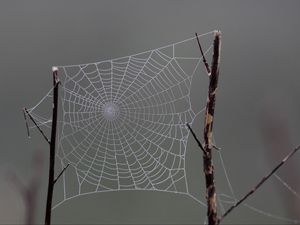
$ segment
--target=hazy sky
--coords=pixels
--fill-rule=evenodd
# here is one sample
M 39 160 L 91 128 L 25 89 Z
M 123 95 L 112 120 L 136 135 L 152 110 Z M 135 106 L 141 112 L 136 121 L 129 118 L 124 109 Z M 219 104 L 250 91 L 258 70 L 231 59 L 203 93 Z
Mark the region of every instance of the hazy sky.
M 300 1 L 139 1 L 15 1 L 9 0 L 0 2 L 0 69 L 1 122 L 0 139 L 1 146 L 0 167 L 1 172 L 0 197 L 0 223 L 19 223 L 22 219 L 22 202 L 17 190 L 7 179 L 7 173 L 12 170 L 25 182 L 29 180 L 31 173 L 31 159 L 34 152 L 38 150 L 48 154 L 48 146 L 37 133 L 29 140 L 26 135 L 25 125 L 21 109 L 25 106 L 32 106 L 48 91 L 52 84 L 51 67 L 57 65 L 78 64 L 125 56 L 179 41 L 193 36 L 194 32 L 203 33 L 217 29 L 222 30 L 222 51 L 221 68 L 214 131 L 217 143 L 221 148 L 228 173 L 237 197 L 241 196 L 257 182 L 280 159 L 294 146 L 300 143 L 299 135 L 300 131 L 300 86 L 299 45 Z M 204 219 L 205 209 L 190 199 L 172 194 L 135 192 L 124 192 L 84 196 L 68 202 L 54 211 L 52 220 L 56 223 L 169 223 L 202 223 Z M 272 179 L 246 203 L 280 216 L 300 219 L 295 209 L 293 201 L 295 197 L 288 192 L 276 179 Z M 193 140 L 190 137 L 187 159 L 195 192 L 199 188 L 198 196 L 202 196 L 202 159 Z M 231 214 L 226 223 L 282 223 L 242 207 Z M 297 154 L 279 173 L 289 184 L 300 192 L 299 171 L 300 154 Z M 43 181 L 38 201 L 38 223 L 43 221 L 46 194 L 47 172 L 45 164 Z M 194 127 L 199 134 L 202 130 L 203 118 L 199 117 Z M 216 176 L 217 185 L 225 181 L 222 169 Z M 205 93 L 194 84 L 193 93 Z

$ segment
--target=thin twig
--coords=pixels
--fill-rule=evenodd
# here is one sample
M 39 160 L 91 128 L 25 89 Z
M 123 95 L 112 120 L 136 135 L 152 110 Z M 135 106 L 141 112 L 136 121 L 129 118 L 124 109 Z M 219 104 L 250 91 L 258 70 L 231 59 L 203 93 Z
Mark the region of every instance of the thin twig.
M 54 185 L 57 181 L 62 175 L 69 166 L 71 164 L 66 164 L 68 165 L 64 167 L 64 168 L 57 177 L 57 178 L 53 180 L 55 181 L 53 181 L 54 183 Z
M 188 123 L 186 124 L 188 128 L 192 134 L 192 135 L 200 148 L 203 152 L 205 154 L 206 154 L 205 150 L 202 145 L 198 138 L 197 137 L 193 130 Z
M 203 151 L 204 154 L 206 154 L 205 150 L 203 146 L 197 137 L 195 133 L 189 124 L 188 123 L 186 124 L 188 128 L 192 134 L 193 137 L 202 151 Z M 212 147 L 216 150 L 220 151 L 222 149 L 213 144 Z
M 217 225 L 217 210 L 216 189 L 214 181 L 214 169 L 212 157 L 212 151 L 213 147 L 212 140 L 212 133 L 214 117 L 217 87 L 218 86 L 219 68 L 220 61 L 221 41 L 221 34 L 218 30 L 214 34 L 213 55 L 211 69 L 211 74 L 209 77 L 209 81 L 208 98 L 206 106 L 205 120 L 204 129 L 204 143 L 205 141 L 204 149 L 206 154 L 203 155 L 203 170 L 205 175 L 206 187 L 207 210 L 208 224 L 211 225 Z
M 48 143 L 49 145 L 50 143 L 50 141 L 43 131 L 36 122 L 27 109 L 28 108 L 24 108 L 24 110 L 32 121 L 37 128 L 44 138 Z M 26 123 L 28 131 L 29 132 L 28 124 Z
M 54 86 L 53 93 L 53 105 L 52 120 L 51 133 L 50 150 L 49 169 L 48 186 L 47 199 L 46 206 L 45 225 L 50 225 L 51 223 L 52 197 L 53 199 L 54 182 L 55 162 L 55 156 L 56 136 L 57 119 L 58 103 L 58 87 L 59 82 L 58 75 L 58 68 L 54 67 L 53 66 L 52 72 L 53 70 L 53 88 Z
M 208 74 L 209 76 L 211 73 L 211 71 L 207 62 L 201 46 L 198 35 L 199 34 L 195 33 L 197 40 L 198 44 L 202 57 L 202 59 Z
M 30 133 L 27 119 L 26 113 L 25 109 L 26 111 L 26 108 L 23 108 L 22 112 L 23 111 L 24 118 L 26 125 L 27 135 L 29 139 L 30 137 Z
M 240 205 L 243 202 L 251 195 L 264 183 L 283 165 L 289 159 L 300 149 L 300 145 L 299 145 L 288 154 L 275 168 L 271 170 L 269 174 L 262 178 L 260 182 L 243 197 L 227 210 L 218 220 L 218 224 L 234 209 Z

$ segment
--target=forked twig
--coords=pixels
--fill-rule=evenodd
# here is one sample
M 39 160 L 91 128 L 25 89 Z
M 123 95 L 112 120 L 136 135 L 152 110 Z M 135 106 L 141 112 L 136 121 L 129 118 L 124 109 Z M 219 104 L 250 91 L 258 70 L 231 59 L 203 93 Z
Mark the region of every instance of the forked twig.
M 27 114 L 28 116 L 37 128 L 44 138 L 48 143 L 49 145 L 50 143 L 50 141 L 43 131 L 36 122 L 27 109 L 28 108 L 24 108 L 23 110 L 26 123 L 27 130 L 28 134 L 28 136 L 30 136 L 29 133 L 29 129 L 27 121 L 27 119 L 26 115 Z M 26 114 L 25 113 L 26 112 Z
M 271 170 L 269 174 L 268 174 L 260 180 L 261 181 L 243 197 L 232 206 L 218 219 L 218 223 L 216 224 L 220 224 L 220 223 L 231 211 L 237 207 L 243 202 L 251 195 L 256 192 L 258 188 L 270 178 L 285 162 L 289 159 L 300 149 L 300 145 L 299 145 L 289 153 L 275 168 Z

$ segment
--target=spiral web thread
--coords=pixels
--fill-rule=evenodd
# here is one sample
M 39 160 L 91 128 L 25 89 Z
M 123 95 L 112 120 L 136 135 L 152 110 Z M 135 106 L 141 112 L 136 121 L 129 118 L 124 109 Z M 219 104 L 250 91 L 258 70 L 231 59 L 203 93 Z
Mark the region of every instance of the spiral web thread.
M 201 205 L 206 206 L 203 202 L 189 192 L 185 161 L 187 142 L 189 134 L 186 123 L 192 124 L 195 118 L 203 109 L 196 112 L 192 109 L 190 90 L 192 79 L 202 59 L 197 48 L 195 38 L 190 38 L 183 41 L 148 51 L 125 57 L 93 63 L 77 65 L 58 66 L 61 83 L 62 119 L 59 123 L 61 128 L 58 143 L 57 157 L 61 166 L 60 170 L 68 164 L 71 165 L 60 178 L 63 189 L 62 200 L 58 201 L 54 208 L 68 200 L 82 195 L 100 192 L 135 190 L 169 192 L 189 196 Z M 232 204 L 237 200 L 226 171 L 220 151 L 219 158 L 231 194 L 218 194 L 218 202 L 220 210 L 224 211 L 224 204 Z M 39 125 L 50 128 L 51 118 L 41 116 L 34 111 L 45 101 L 51 99 L 52 88 L 39 103 L 28 111 Z M 245 204 L 244 206 L 257 213 L 281 221 L 293 223 L 299 221 L 275 215 Z M 299 198 L 297 193 L 276 174 L 277 179 L 295 195 Z M 206 45 L 204 50 L 206 55 L 213 45 Z M 201 38 L 210 37 L 211 32 L 197 36 Z M 190 44 L 193 50 L 189 49 Z

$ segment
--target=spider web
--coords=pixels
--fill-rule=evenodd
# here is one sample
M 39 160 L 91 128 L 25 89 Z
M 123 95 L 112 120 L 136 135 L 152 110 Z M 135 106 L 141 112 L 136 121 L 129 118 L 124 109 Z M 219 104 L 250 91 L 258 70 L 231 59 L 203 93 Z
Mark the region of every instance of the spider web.
M 190 38 L 183 41 L 140 53 L 120 58 L 91 63 L 77 65 L 59 66 L 61 108 L 57 152 L 58 166 L 57 171 L 61 171 L 66 165 L 70 165 L 58 182 L 62 187 L 62 193 L 54 208 L 68 200 L 83 195 L 102 192 L 134 190 L 169 192 L 188 196 L 205 207 L 205 203 L 190 192 L 186 169 L 186 161 L 187 145 L 189 134 L 186 124 L 193 124 L 194 119 L 203 111 L 205 100 L 201 103 L 202 107 L 193 106 L 191 99 L 191 87 L 194 74 L 202 62 L 195 38 Z M 217 195 L 220 211 L 225 212 L 225 205 L 234 203 L 237 199 L 227 174 L 221 153 L 219 152 L 219 163 L 226 179 L 228 194 L 222 193 Z M 45 103 L 51 106 L 47 101 L 51 100 L 52 88 L 41 101 L 28 111 L 39 125 L 51 128 L 51 115 L 42 116 L 38 109 Z M 245 204 L 245 207 L 262 215 L 286 222 L 300 222 L 269 213 Z M 211 50 L 211 32 L 198 36 L 204 48 L 205 55 Z M 299 194 L 280 178 L 277 174 L 276 179 L 299 199 Z
M 187 192 L 178 183 L 185 180 L 184 159 L 188 132 L 184 124 L 192 122 L 196 114 L 191 108 L 189 96 L 189 89 L 191 82 L 191 74 L 187 74 L 174 54 L 173 45 L 169 47 L 158 49 L 128 57 L 91 64 L 63 67 L 65 79 L 63 83 L 63 115 L 64 119 L 58 157 L 65 163 L 71 163 L 76 169 L 79 185 L 79 193 L 82 193 L 82 185 L 92 189 L 96 192 L 112 190 L 132 189 L 176 191 Z M 198 60 L 193 59 L 196 67 Z M 173 53 L 169 56 L 166 52 Z

